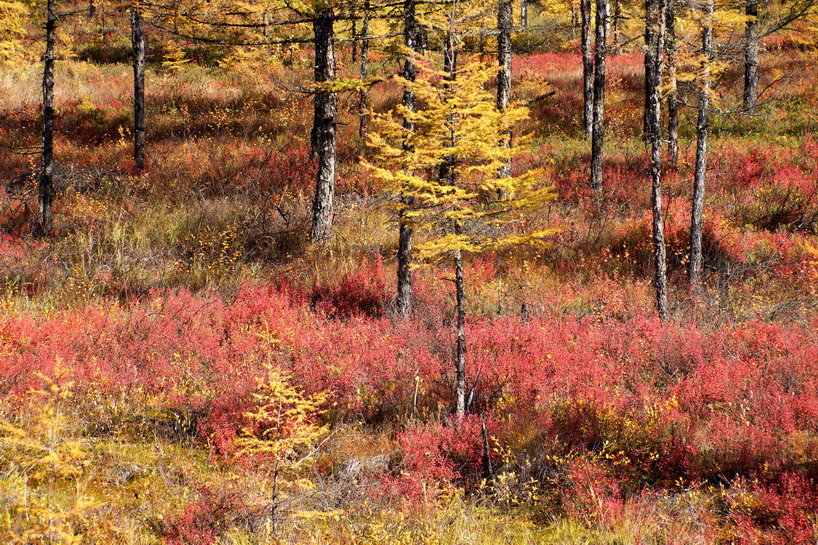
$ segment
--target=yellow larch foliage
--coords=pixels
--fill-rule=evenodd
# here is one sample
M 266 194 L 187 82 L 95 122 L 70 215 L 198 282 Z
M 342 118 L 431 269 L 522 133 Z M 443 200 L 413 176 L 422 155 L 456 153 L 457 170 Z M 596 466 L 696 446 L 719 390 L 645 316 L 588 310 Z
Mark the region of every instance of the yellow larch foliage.
M 455 79 L 446 79 L 446 73 L 432 68 L 432 60 L 426 56 L 419 62 L 417 79 L 413 82 L 398 78 L 401 83 L 413 89 L 419 106 L 414 113 L 401 104 L 388 113 L 374 115 L 376 129 L 369 134 L 369 143 L 374 152 L 372 160 L 366 164 L 394 194 L 403 196 L 403 221 L 432 232 L 433 236 L 417 245 L 417 257 L 426 261 L 434 261 L 456 250 L 480 252 L 518 244 L 545 242 L 555 229 L 530 229 L 534 212 L 556 196 L 553 186 L 544 181 L 542 169 L 532 169 L 510 177 L 499 177 L 500 168 L 525 151 L 529 138 L 520 135 L 509 145 L 508 136 L 516 125 L 529 115 L 528 108 L 514 103 L 502 113 L 496 109 L 494 96 L 488 85 L 496 74 L 496 68 L 473 57 L 457 70 Z M 404 118 L 414 124 L 413 132 L 404 128 Z M 449 170 L 450 176 L 440 176 L 443 167 Z

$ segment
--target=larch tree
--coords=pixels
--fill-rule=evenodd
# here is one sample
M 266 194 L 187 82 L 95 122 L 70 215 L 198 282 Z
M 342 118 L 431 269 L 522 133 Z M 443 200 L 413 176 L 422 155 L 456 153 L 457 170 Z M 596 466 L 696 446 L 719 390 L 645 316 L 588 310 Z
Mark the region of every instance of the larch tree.
M 376 116 L 378 130 L 368 136 L 375 155 L 369 166 L 401 199 L 398 205 L 399 214 L 428 235 L 416 247 L 416 259 L 422 263 L 450 261 L 454 275 L 455 305 L 454 412 L 460 418 L 466 413 L 466 283 L 463 255 L 494 251 L 524 243 L 544 243 L 555 230 L 551 229 L 530 230 L 527 225 L 535 223 L 533 212 L 555 197 L 554 189 L 541 181 L 541 171 L 528 171 L 516 176 L 500 177 L 500 168 L 521 152 L 525 139 L 518 139 L 512 147 L 504 145 L 503 136 L 528 115 L 527 109 L 512 103 L 502 112 L 496 108 L 495 98 L 485 85 L 496 75 L 496 68 L 472 59 L 451 73 L 452 61 L 447 61 L 443 71 L 433 70 L 428 60 L 420 68 L 416 81 L 401 80 L 403 84 L 412 88 L 420 105 L 413 111 L 401 104 L 387 114 Z M 406 118 L 412 122 L 412 130 L 408 133 L 403 122 Z
M 602 193 L 603 183 L 604 137 L 604 110 L 606 71 L 608 12 L 608 0 L 596 0 L 594 60 L 593 98 L 591 133 L 591 187 L 598 195 Z
M 580 40 L 583 71 L 583 128 L 586 135 L 590 137 L 592 133 L 593 113 L 593 95 L 594 73 L 594 63 L 592 45 L 592 11 L 591 0 L 580 0 L 580 15 L 581 21 Z
M 402 76 L 407 82 L 403 89 L 402 106 L 409 115 L 404 117 L 403 122 L 404 130 L 408 137 L 414 130 L 414 121 L 410 116 L 415 113 L 415 94 L 413 86 L 417 73 L 417 56 L 423 54 L 423 45 L 422 30 L 417 19 L 417 5 L 416 0 L 404 0 L 403 16 L 404 59 Z M 412 250 L 414 231 L 414 226 L 405 211 L 413 204 L 412 196 L 402 193 L 398 196 L 402 205 L 399 211 L 399 235 L 397 259 L 397 288 L 395 308 L 397 316 L 405 318 L 410 315 L 412 308 Z M 405 138 L 403 146 L 409 151 L 410 142 Z
M 700 55 L 701 61 L 696 134 L 696 157 L 694 173 L 693 194 L 690 230 L 690 253 L 688 265 L 688 280 L 691 287 L 695 290 L 699 289 L 701 281 L 702 257 L 702 240 L 704 201 L 707 163 L 707 152 L 710 104 L 711 80 L 711 65 L 713 61 L 713 32 L 714 0 L 705 0 L 701 9 L 701 18 L 702 46 Z
M 513 15 L 511 0 L 499 0 L 497 14 L 497 59 L 498 63 L 497 86 L 497 109 L 502 112 L 508 108 L 510 102 L 511 92 L 512 49 L 511 36 L 513 23 L 512 19 Z M 507 163 L 501 167 L 499 174 L 503 178 L 511 175 L 511 164 Z M 511 133 L 505 135 L 502 143 L 507 146 L 511 145 Z
M 363 7 L 363 14 L 361 24 L 361 33 L 357 40 L 352 41 L 360 41 L 360 56 L 359 73 L 361 81 L 365 81 L 369 74 L 368 62 L 369 58 L 369 24 L 371 13 L 371 7 L 370 0 L 364 0 Z M 363 84 L 359 90 L 359 125 L 358 134 L 361 139 L 365 138 L 366 127 L 368 119 L 367 91 Z
M 667 132 L 669 163 L 670 168 L 676 168 L 678 163 L 678 138 L 680 102 L 678 92 L 678 84 L 676 75 L 677 67 L 676 15 L 676 0 L 667 0 L 665 24 L 665 49 L 667 73 Z
M 646 78 L 645 82 L 646 90 L 645 119 L 647 123 L 647 135 L 650 145 L 650 156 L 652 221 L 652 236 L 654 260 L 654 286 L 657 309 L 660 319 L 665 320 L 668 316 L 667 262 L 664 229 L 661 186 L 662 176 L 661 103 L 660 89 L 662 78 L 662 58 L 664 46 L 666 0 L 645 0 L 645 54 L 644 58 Z
M 43 58 L 42 95 L 42 143 L 41 166 L 38 187 L 39 215 L 39 226 L 42 233 L 46 235 L 51 234 L 53 225 L 53 213 L 52 209 L 53 193 L 54 152 L 53 145 L 54 123 L 54 72 L 57 23 L 58 18 L 56 0 L 47 0 L 45 7 L 46 22 L 45 29 L 45 50 Z
M 754 113 L 756 103 L 758 96 L 758 20 L 758 0 L 746 0 L 745 13 L 747 17 L 745 33 L 744 56 L 744 83 L 742 97 L 743 107 L 746 112 L 750 114 Z
M 334 25 L 335 16 L 333 6 L 323 4 L 317 5 L 313 18 L 314 47 L 315 51 L 314 78 L 316 85 L 314 96 L 314 119 L 311 137 L 311 149 L 318 162 L 312 213 L 311 238 L 314 242 L 322 243 L 329 240 L 333 221 L 336 174 L 336 129 L 338 112 L 337 107 L 337 93 L 330 87 L 335 78 Z
M 130 8 L 130 15 L 132 46 L 132 60 L 134 79 L 133 112 L 133 152 L 136 169 L 140 171 L 145 168 L 145 81 L 146 59 L 146 48 L 143 17 L 143 6 L 138 2 Z
M 759 43 L 761 39 L 785 28 L 795 21 L 803 19 L 809 15 L 816 5 L 816 0 L 784 0 L 780 1 L 770 0 L 744 0 L 745 25 L 743 43 L 743 77 L 742 106 L 744 111 L 749 114 L 754 114 L 759 96 Z

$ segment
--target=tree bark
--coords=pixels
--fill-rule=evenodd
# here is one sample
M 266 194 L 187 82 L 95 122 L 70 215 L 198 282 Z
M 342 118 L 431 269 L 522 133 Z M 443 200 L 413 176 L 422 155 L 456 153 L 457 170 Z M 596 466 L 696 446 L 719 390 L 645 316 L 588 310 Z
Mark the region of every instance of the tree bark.
M 593 111 L 593 94 L 594 64 L 592 47 L 591 26 L 591 0 L 580 0 L 581 30 L 581 48 L 583 68 L 583 127 L 586 135 L 590 137 L 592 133 Z
M 745 37 L 745 50 L 743 102 L 743 108 L 749 114 L 754 114 L 758 92 L 758 39 L 757 30 L 758 0 L 747 0 L 745 9 L 745 13 L 749 18 L 746 24 Z
M 464 280 L 464 272 L 461 252 L 458 248 L 454 253 L 455 278 L 456 296 L 456 331 L 457 335 L 456 344 L 456 355 L 455 368 L 456 374 L 455 387 L 456 415 L 460 420 L 465 415 L 466 397 L 466 385 L 465 368 L 466 360 L 465 309 Z
M 351 59 L 352 63 L 357 63 L 358 48 L 359 42 L 358 38 L 357 27 L 357 13 L 353 7 L 351 14 L 352 18 L 351 25 L 351 37 L 352 41 L 351 46 Z
M 621 0 L 614 0 L 614 7 L 613 24 L 612 22 L 613 30 L 613 49 L 614 53 L 618 53 L 618 50 L 621 39 L 620 34 L 621 8 Z
M 263 35 L 265 40 L 269 40 L 271 36 L 270 29 L 270 11 L 265 10 L 262 15 L 262 21 L 264 26 L 263 29 Z
M 521 0 L 520 12 L 521 18 L 521 28 L 527 28 L 528 24 L 528 7 L 527 0 Z
M 713 24 L 713 15 L 714 5 L 713 0 L 707 0 L 703 6 L 704 12 L 702 35 L 702 51 L 704 58 L 698 108 L 696 160 L 694 175 L 693 199 L 691 216 L 690 239 L 690 252 L 688 268 L 688 279 L 690 286 L 698 292 L 701 282 L 703 213 L 707 162 L 707 149 L 710 97 L 710 63 L 712 59 Z
M 399 214 L 399 229 L 397 279 L 396 310 L 397 317 L 406 318 L 412 313 L 412 272 L 411 268 L 412 258 L 413 228 L 406 216 L 406 208 L 413 204 L 412 199 L 405 195 L 401 195 L 402 208 Z M 422 53 L 422 41 L 416 18 L 416 7 L 415 0 L 404 0 L 404 44 L 411 53 L 407 54 L 404 60 L 403 77 L 410 82 L 414 82 L 417 74 L 414 52 Z M 402 104 L 410 112 L 415 112 L 415 98 L 413 88 L 406 86 L 403 93 Z M 404 119 L 403 125 L 408 134 L 414 130 L 414 123 L 408 119 Z M 405 142 L 404 149 L 408 147 Z
M 145 42 L 142 13 L 139 8 L 133 7 L 131 11 L 132 44 L 134 81 L 134 95 L 133 99 L 134 111 L 134 158 L 137 170 L 143 170 L 145 166 L 145 106 L 144 95 L 145 73 Z
M 668 79 L 669 90 L 668 95 L 668 143 L 669 161 L 671 168 L 676 168 L 678 164 L 678 136 L 679 114 L 679 105 L 676 72 L 676 46 L 675 23 L 675 0 L 667 0 L 666 15 L 665 50 L 667 55 Z
M 42 168 L 39 179 L 38 190 L 40 228 L 43 234 L 47 235 L 51 234 L 53 223 L 52 203 L 53 197 L 53 128 L 54 116 L 53 99 L 56 27 L 57 23 L 55 0 L 48 0 L 46 7 L 46 45 L 44 57 L 44 66 L 42 84 L 43 108 L 42 154 Z
M 318 86 L 315 91 L 314 100 L 314 120 L 312 134 L 313 153 L 317 156 L 318 164 L 313 210 L 311 236 L 312 242 L 321 243 L 329 240 L 332 228 L 336 171 L 336 141 L 337 93 Z M 333 32 L 334 16 L 332 8 L 326 8 L 317 13 L 313 22 L 315 45 L 315 60 L 314 79 L 317 84 L 335 81 L 335 63 L 333 45 Z
M 654 283 L 658 313 L 661 320 L 665 320 L 668 316 L 667 299 L 666 247 L 664 233 L 661 188 L 662 166 L 661 147 L 661 103 L 659 89 L 662 71 L 662 55 L 664 36 L 664 0 L 646 0 L 646 45 L 645 62 L 646 74 L 650 74 L 650 80 L 646 82 L 648 93 L 647 111 L 649 123 L 648 132 L 651 148 L 652 209 L 653 221 L 653 236 L 655 275 Z
M 591 187 L 597 194 L 601 193 L 603 185 L 603 177 L 604 113 L 604 102 L 606 69 L 605 64 L 607 52 L 607 33 L 608 5 L 607 0 L 596 0 L 596 23 L 594 61 L 592 132 L 591 167 Z
M 368 35 L 370 12 L 370 0 L 365 0 L 364 5 L 364 14 L 362 19 L 360 53 L 360 76 L 361 80 L 365 80 L 368 76 L 368 54 L 369 44 Z M 368 118 L 367 90 L 362 87 L 359 92 L 359 136 L 362 140 L 365 137 Z
M 498 64 L 499 68 L 497 82 L 497 109 L 502 112 L 506 110 L 510 102 L 512 61 L 511 40 L 512 18 L 512 5 L 511 0 L 499 0 L 498 6 L 497 23 L 498 33 L 497 37 L 498 49 Z M 502 178 L 511 177 L 511 165 L 510 161 L 499 168 L 498 177 Z M 508 131 L 503 137 L 503 145 L 508 148 L 511 144 L 511 135 Z

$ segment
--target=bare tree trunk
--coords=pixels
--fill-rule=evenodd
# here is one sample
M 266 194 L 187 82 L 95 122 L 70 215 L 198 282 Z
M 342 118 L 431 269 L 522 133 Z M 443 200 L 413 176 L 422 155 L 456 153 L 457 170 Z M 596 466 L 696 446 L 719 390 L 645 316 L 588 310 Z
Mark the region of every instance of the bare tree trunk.
M 621 8 L 621 0 L 614 0 L 613 32 L 613 52 L 617 53 L 621 39 L 620 34 Z
M 571 0 L 571 33 L 572 39 L 576 39 L 577 35 L 577 27 L 579 23 L 579 19 L 577 7 L 575 1 Z
M 397 277 L 396 314 L 403 319 L 411 315 L 412 305 L 412 273 L 411 269 L 412 255 L 413 228 L 406 217 L 406 208 L 414 204 L 410 197 L 401 194 L 402 207 L 399 218 L 399 233 Z M 416 7 L 415 0 L 404 0 L 404 45 L 412 52 L 422 52 L 422 42 L 416 18 Z M 415 82 L 417 72 L 414 53 L 409 53 L 404 60 L 403 77 L 410 82 Z M 403 89 L 402 105 L 410 112 L 415 112 L 415 98 L 413 89 L 408 86 Z M 408 119 L 404 119 L 404 127 L 408 133 L 414 131 L 414 122 Z
M 352 18 L 351 25 L 351 41 L 352 39 L 351 48 L 352 46 L 351 55 L 351 59 L 352 63 L 357 62 L 358 48 L 359 42 L 358 38 L 357 27 L 357 14 L 355 9 L 353 7 L 351 14 Z
M 131 11 L 132 44 L 133 56 L 134 88 L 133 102 L 134 106 L 134 158 L 137 170 L 143 170 L 145 166 L 145 106 L 144 95 L 145 73 L 145 42 L 142 13 L 139 8 L 133 7 Z
M 591 165 L 591 187 L 597 194 L 601 193 L 603 185 L 603 164 L 604 126 L 604 102 L 606 69 L 605 64 L 607 52 L 607 33 L 608 5 L 607 0 L 596 0 L 596 22 L 594 64 L 593 101 Z
M 364 7 L 364 14 L 362 22 L 361 34 L 360 57 L 360 78 L 363 80 L 368 77 L 368 52 L 369 46 L 368 33 L 370 13 L 370 0 L 365 0 Z M 368 118 L 367 89 L 361 88 L 359 92 L 359 136 L 362 140 L 365 137 Z
M 330 90 L 319 87 L 315 90 L 314 101 L 314 121 L 312 135 L 313 153 L 317 156 L 318 162 L 312 220 L 311 237 L 313 242 L 326 242 L 330 237 L 333 218 L 333 213 L 336 171 L 336 140 L 337 94 Z M 317 14 L 313 22 L 315 45 L 315 64 L 314 79 L 317 84 L 335 81 L 335 63 L 333 45 L 333 31 L 334 15 L 331 8 L 325 8 Z
M 48 0 L 46 7 L 47 14 L 46 25 L 46 47 L 44 57 L 44 67 L 42 85 L 43 101 L 42 106 L 43 112 L 42 151 L 42 170 L 40 174 L 38 191 L 40 228 L 43 234 L 47 235 L 51 233 L 53 222 L 52 204 L 53 196 L 53 131 L 54 113 L 53 102 L 55 47 L 56 30 L 57 22 L 55 0 Z
M 263 35 L 265 40 L 269 40 L 271 36 L 270 29 L 270 15 L 269 11 L 265 10 L 262 15 L 262 21 L 264 26 L 263 29 Z
M 747 0 L 745 9 L 745 13 L 749 18 L 746 24 L 745 39 L 745 50 L 743 104 L 744 110 L 749 114 L 754 114 L 758 92 L 758 46 L 757 23 L 756 19 L 758 15 L 758 0 Z
M 676 46 L 675 23 L 675 0 L 667 0 L 666 17 L 665 50 L 667 54 L 668 80 L 669 91 L 668 96 L 668 142 L 669 160 L 671 168 L 676 168 L 678 163 L 678 136 L 679 114 L 679 105 L 676 72 Z
M 100 20 L 100 28 L 101 38 L 104 43 L 107 42 L 106 17 L 105 4 L 106 3 L 102 2 L 99 8 Z
M 583 68 L 583 125 L 586 135 L 591 136 L 592 132 L 593 114 L 593 92 L 594 64 L 592 47 L 591 26 L 591 0 L 580 0 L 581 28 L 581 49 Z
M 464 278 L 464 272 L 461 251 L 455 249 L 454 255 L 456 298 L 456 327 L 457 331 L 456 348 L 456 360 L 455 365 L 456 377 L 455 384 L 456 414 L 458 418 L 462 418 L 465 414 L 466 398 L 466 385 L 465 368 L 466 360 L 465 311 Z
M 646 82 L 649 93 L 647 105 L 649 125 L 648 133 L 651 146 L 652 207 L 653 221 L 653 236 L 655 275 L 654 283 L 656 293 L 657 309 L 661 320 L 665 320 L 668 315 L 667 305 L 666 248 L 664 233 L 661 188 L 662 165 L 661 150 L 662 146 L 660 125 L 661 121 L 661 102 L 659 88 L 661 84 L 663 43 L 664 39 L 664 0 L 646 0 L 646 45 L 645 62 L 646 74 L 650 74 L 650 80 Z
M 506 110 L 510 102 L 512 61 L 511 42 L 512 16 L 512 0 L 499 0 L 498 6 L 497 23 L 498 33 L 497 37 L 498 47 L 498 62 L 499 68 L 497 82 L 497 109 L 502 112 Z M 511 165 L 510 161 L 499 168 L 498 177 L 502 178 L 511 177 Z M 502 143 L 506 148 L 511 146 L 511 133 L 504 134 Z
M 521 0 L 521 7 L 520 5 L 521 13 L 520 11 L 521 19 L 521 28 L 527 28 L 528 24 L 528 7 L 527 0 Z
M 702 37 L 702 51 L 704 59 L 698 109 L 696 160 L 694 175 L 694 185 L 690 233 L 690 251 L 688 275 L 689 284 L 693 289 L 698 291 L 701 281 L 703 213 L 707 163 L 707 147 L 710 99 L 710 63 L 712 59 L 713 24 L 713 15 L 714 5 L 713 0 L 707 0 L 703 6 L 704 14 Z
M 88 8 L 89 13 L 89 17 L 92 18 L 95 16 L 96 12 L 96 7 L 94 1 L 95 0 L 89 0 L 89 10 Z

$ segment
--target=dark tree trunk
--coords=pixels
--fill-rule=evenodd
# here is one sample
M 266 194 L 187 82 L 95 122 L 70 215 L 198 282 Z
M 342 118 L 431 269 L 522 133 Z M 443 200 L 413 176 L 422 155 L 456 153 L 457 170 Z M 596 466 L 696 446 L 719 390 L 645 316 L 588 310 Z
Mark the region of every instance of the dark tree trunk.
M 351 59 L 352 63 L 357 62 L 358 46 L 357 19 L 356 20 L 357 14 L 353 8 L 351 15 L 352 16 L 351 27 L 351 34 L 352 42 Z
M 580 0 L 581 30 L 581 48 L 583 68 L 583 127 L 586 135 L 591 136 L 592 132 L 593 114 L 593 94 L 594 64 L 592 47 L 591 12 L 591 0 Z
M 662 147 L 660 126 L 661 120 L 661 102 L 659 88 L 661 83 L 663 43 L 664 39 L 664 0 L 646 0 L 646 23 L 645 38 L 646 42 L 645 65 L 646 74 L 650 74 L 650 79 L 646 80 L 647 100 L 646 108 L 647 112 L 646 118 L 649 122 L 648 131 L 651 149 L 650 161 L 651 165 L 652 194 L 653 236 L 655 275 L 654 283 L 658 312 L 661 320 L 665 320 L 668 315 L 667 305 L 666 248 L 664 233 L 661 188 L 662 164 L 661 151 Z
M 412 306 L 412 272 L 411 268 L 412 258 L 413 227 L 406 218 L 405 209 L 413 204 L 410 197 L 402 195 L 401 200 L 403 207 L 400 212 L 399 223 L 399 233 L 397 279 L 396 312 L 399 317 L 406 318 L 411 314 Z M 404 44 L 412 52 L 422 52 L 422 42 L 415 12 L 415 0 L 404 0 Z M 414 53 L 409 53 L 404 60 L 403 77 L 410 82 L 414 82 L 417 74 Z M 415 112 L 415 98 L 413 88 L 406 86 L 403 91 L 402 104 L 411 112 Z M 408 133 L 414 130 L 414 123 L 408 119 L 404 119 L 404 127 Z
M 134 111 L 134 158 L 137 170 L 143 170 L 145 166 L 145 105 L 144 96 L 145 74 L 145 42 L 142 13 L 139 8 L 131 8 L 132 45 L 134 81 L 134 95 L 133 99 Z
M 613 30 L 613 49 L 614 53 L 617 53 L 621 39 L 620 34 L 621 8 L 621 0 L 614 0 Z
M 704 12 L 702 35 L 702 51 L 704 59 L 698 109 L 696 160 L 694 175 L 694 186 L 691 218 L 690 237 L 690 254 L 688 267 L 688 278 L 690 286 L 695 290 L 699 289 L 701 281 L 703 212 L 707 162 L 707 147 L 710 98 L 710 63 L 712 56 L 713 26 L 713 0 L 707 0 L 703 6 Z
M 455 369 L 456 373 L 455 388 L 455 400 L 456 414 L 458 418 L 462 418 L 465 414 L 466 402 L 466 379 L 465 375 L 466 355 L 465 312 L 464 277 L 463 265 L 461 251 L 457 249 L 454 254 L 456 300 L 456 354 Z
M 511 0 L 500 0 L 498 4 L 497 26 L 498 30 L 498 64 L 499 68 L 497 82 L 497 107 L 499 111 L 505 111 L 510 102 L 512 57 L 511 44 L 512 14 L 512 5 Z M 511 176 L 511 166 L 510 162 L 502 166 L 499 170 L 498 176 L 502 178 Z M 511 133 L 503 134 L 503 144 L 506 148 L 511 146 Z
M 311 233 L 312 241 L 320 243 L 328 241 L 332 228 L 336 170 L 336 139 L 337 93 L 318 86 L 314 96 L 314 120 L 312 134 L 312 149 L 318 161 Z M 325 8 L 317 14 L 313 22 L 315 45 L 315 61 L 314 79 L 317 84 L 335 81 L 335 63 L 333 45 L 333 33 L 334 15 L 331 8 Z
M 745 50 L 743 103 L 743 107 L 746 112 L 750 114 L 754 114 L 758 93 L 758 37 L 757 32 L 758 0 L 747 0 L 745 13 L 749 18 L 746 24 L 745 39 Z
M 95 16 L 96 12 L 96 7 L 94 1 L 95 0 L 89 0 L 89 17 L 92 18 Z
M 360 78 L 363 80 L 368 77 L 368 50 L 369 46 L 368 33 L 370 13 L 370 0 L 365 0 L 364 7 L 364 13 L 362 21 L 360 47 Z M 362 140 L 365 136 L 368 118 L 367 89 L 361 88 L 359 92 L 359 136 Z
M 42 163 L 42 170 L 40 174 L 38 191 L 40 228 L 43 234 L 47 235 L 51 233 L 53 222 L 52 208 L 53 192 L 53 131 L 54 113 L 53 102 L 55 46 L 57 19 L 55 1 L 48 0 L 46 7 L 46 45 L 44 57 L 44 67 L 42 85 L 43 100 Z
M 669 91 L 667 100 L 668 104 L 668 149 L 670 166 L 676 169 L 678 162 L 678 136 L 679 114 L 679 105 L 676 72 L 676 46 L 675 23 L 675 0 L 667 0 L 666 15 L 665 48 L 667 54 L 668 80 Z
M 602 190 L 603 184 L 602 168 L 603 164 L 604 126 L 604 102 L 606 70 L 605 63 L 607 52 L 607 33 L 608 5 L 607 0 L 596 0 L 596 23 L 594 61 L 593 100 L 591 166 L 591 188 L 599 194 Z

